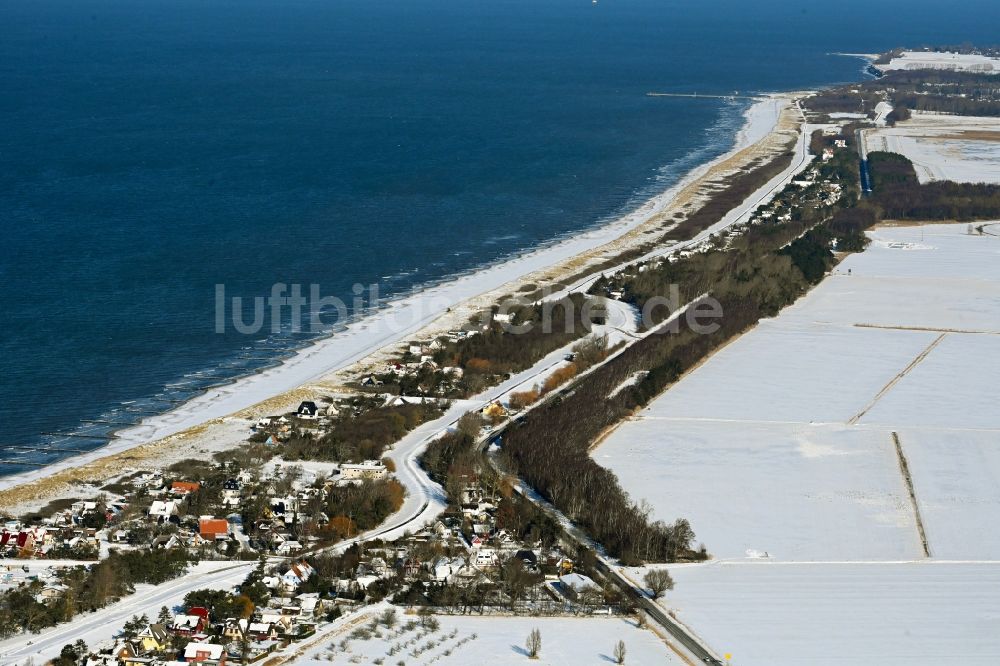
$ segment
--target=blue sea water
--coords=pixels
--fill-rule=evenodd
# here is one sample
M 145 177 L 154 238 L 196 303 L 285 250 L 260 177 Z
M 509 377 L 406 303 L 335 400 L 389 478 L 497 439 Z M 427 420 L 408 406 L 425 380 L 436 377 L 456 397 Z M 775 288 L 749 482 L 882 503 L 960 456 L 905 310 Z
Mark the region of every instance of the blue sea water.
M 205 387 L 265 365 L 308 339 L 308 335 L 215 333 L 215 284 L 225 284 L 229 295 L 265 296 L 274 282 L 320 284 L 324 295 L 348 296 L 354 283 L 380 283 L 383 295 L 397 294 L 579 231 L 623 212 L 732 145 L 745 105 L 733 101 L 646 97 L 650 90 L 719 93 L 789 90 L 862 79 L 861 60 L 827 55 L 835 51 L 875 52 L 903 44 L 992 42 L 1000 11 L 996 3 L 868 2 L 845 0 L 835 6 L 785 2 L 638 0 L 452 0 L 0 0 L 0 459 L 44 462 L 54 457 L 11 447 L 46 443 L 74 449 L 98 446 L 102 440 L 55 437 L 54 432 L 105 434 L 115 426 L 85 421 L 129 422 L 172 407 Z M 0 463 L 0 475 L 25 469 Z

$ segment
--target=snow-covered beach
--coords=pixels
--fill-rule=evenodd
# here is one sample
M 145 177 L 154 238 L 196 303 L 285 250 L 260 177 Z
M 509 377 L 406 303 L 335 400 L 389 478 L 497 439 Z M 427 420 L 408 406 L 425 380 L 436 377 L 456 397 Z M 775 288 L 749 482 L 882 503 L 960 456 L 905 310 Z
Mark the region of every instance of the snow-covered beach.
M 779 154 L 798 131 L 792 94 L 766 96 L 746 110 L 745 122 L 729 152 L 690 171 L 674 185 L 617 220 L 500 263 L 408 295 L 348 326 L 345 330 L 307 346 L 281 364 L 211 390 L 170 411 L 150 418 L 119 433 L 107 446 L 37 469 L 0 479 L 0 490 L 6 493 L 4 504 L 11 507 L 26 499 L 51 496 L 56 484 L 77 481 L 77 470 L 86 479 L 100 479 L 152 459 L 161 462 L 179 454 L 186 457 L 199 447 L 225 448 L 236 445 L 244 435 L 246 419 L 291 408 L 303 397 L 334 391 L 348 376 L 356 376 L 399 342 L 416 337 L 427 337 L 457 326 L 501 296 L 526 283 L 551 284 L 650 240 L 649 234 L 670 227 L 678 210 L 704 199 L 714 182 L 746 166 L 750 161 Z

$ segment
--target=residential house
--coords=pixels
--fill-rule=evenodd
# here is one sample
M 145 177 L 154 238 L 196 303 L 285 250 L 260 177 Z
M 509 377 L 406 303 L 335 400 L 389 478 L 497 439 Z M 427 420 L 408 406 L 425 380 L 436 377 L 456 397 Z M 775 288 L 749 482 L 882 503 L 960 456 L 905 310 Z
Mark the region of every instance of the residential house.
M 296 596 L 295 599 L 298 604 L 300 617 L 308 619 L 312 619 L 318 612 L 320 608 L 319 593 L 303 593 Z
M 177 547 L 181 545 L 181 541 L 177 534 L 171 534 L 167 535 L 160 535 L 154 538 L 151 544 L 151 549 L 169 549 Z
M 146 666 L 152 663 L 153 659 L 149 657 L 142 656 L 141 651 L 138 645 L 131 642 L 126 641 L 115 646 L 114 653 L 120 666 Z
M 207 625 L 206 618 L 200 615 L 194 614 L 178 614 L 173 619 L 170 628 L 171 633 L 181 636 L 191 636 L 202 631 Z
M 538 569 L 538 559 L 536 554 L 530 550 L 524 549 L 516 552 L 514 556 L 516 559 L 520 560 L 526 570 L 535 571 Z
M 227 520 L 223 519 L 217 519 L 210 516 L 202 516 L 199 521 L 199 535 L 204 539 L 208 541 L 229 539 L 229 524 Z
M 170 520 L 171 518 L 179 515 L 178 501 L 174 500 L 163 501 L 156 500 L 151 503 L 148 513 L 149 518 L 157 520 L 157 522 L 165 522 Z
M 208 643 L 198 643 L 192 642 L 187 645 L 184 652 L 184 660 L 189 663 L 196 663 L 215 664 L 222 666 L 225 664 L 226 656 L 226 651 L 223 645 Z
M 200 483 L 196 482 L 175 481 L 171 484 L 170 493 L 176 497 L 183 497 L 189 495 L 190 493 L 197 492 L 200 488 Z
M 388 475 L 388 471 L 384 464 L 376 460 L 367 460 L 358 464 L 344 464 L 340 466 L 341 480 L 357 480 L 366 478 L 376 480 L 383 479 Z
M 291 555 L 302 550 L 303 548 L 302 544 L 295 540 L 285 540 L 277 548 L 275 552 L 279 555 L 286 556 Z
M 268 641 L 276 639 L 281 631 L 279 624 L 268 622 L 251 622 L 247 628 L 247 632 L 251 639 L 258 642 Z
M 564 591 L 572 590 L 572 593 L 577 594 L 583 593 L 589 589 L 601 589 L 591 578 L 582 574 L 574 573 L 570 573 L 559 576 L 559 583 Z
M 272 626 L 275 632 L 283 633 L 290 629 L 292 622 L 292 616 L 283 614 L 279 609 L 269 608 L 261 609 L 260 623 Z
M 44 586 L 36 598 L 39 603 L 44 603 L 62 597 L 68 589 L 66 585 L 55 583 L 49 583 Z
M 170 645 L 170 634 L 164 624 L 150 624 L 137 635 L 137 640 L 141 646 L 144 652 L 162 652 L 167 650 Z
M 287 572 L 281 575 L 281 584 L 284 589 L 293 592 L 303 583 L 307 581 L 316 572 L 308 563 L 303 560 L 291 565 Z
M 496 550 L 489 548 L 481 548 L 475 553 L 473 562 L 477 568 L 487 568 L 499 566 L 499 559 Z
M 315 419 L 319 414 L 319 409 L 315 402 L 311 401 L 302 401 L 300 404 L 295 414 L 300 418 L 307 419 Z

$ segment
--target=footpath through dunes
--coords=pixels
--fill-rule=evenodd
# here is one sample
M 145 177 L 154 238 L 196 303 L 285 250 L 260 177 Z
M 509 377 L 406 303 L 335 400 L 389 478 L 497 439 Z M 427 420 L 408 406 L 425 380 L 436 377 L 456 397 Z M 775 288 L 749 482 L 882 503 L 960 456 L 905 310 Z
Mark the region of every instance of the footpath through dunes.
M 619 220 L 517 258 L 437 286 L 397 302 L 383 312 L 355 324 L 345 332 L 306 348 L 282 365 L 209 392 L 164 415 L 149 418 L 136 427 L 123 432 L 106 447 L 43 468 L 0 479 L 0 504 L 14 513 L 43 505 L 52 497 L 96 494 L 102 482 L 127 470 L 157 468 L 188 457 L 208 458 L 217 450 L 238 446 L 245 438 L 248 426 L 261 416 L 292 410 L 300 401 L 341 390 L 345 381 L 358 377 L 385 360 L 402 339 L 427 339 L 461 325 L 472 315 L 528 284 L 557 284 L 630 252 L 638 252 L 709 198 L 727 178 L 753 165 L 762 164 L 786 153 L 798 134 L 802 114 L 792 102 L 796 94 L 771 95 L 747 111 L 748 122 L 731 152 L 689 173 L 680 183 Z
M 1000 412 L 995 407 L 1000 378 L 1000 238 L 968 234 L 966 224 L 883 226 L 871 232 L 871 247 L 849 257 L 806 297 L 725 347 L 610 435 L 592 456 L 614 472 L 633 497 L 650 501 L 656 519 L 688 518 L 716 560 L 705 564 L 671 567 L 677 587 L 662 603 L 718 652 L 731 652 L 739 664 L 879 664 L 944 663 L 994 664 L 1000 662 L 1000 637 L 988 626 L 1000 613 L 1000 604 L 989 581 L 1000 578 L 1000 539 L 988 527 L 1000 520 Z M 643 572 L 627 570 L 637 580 Z

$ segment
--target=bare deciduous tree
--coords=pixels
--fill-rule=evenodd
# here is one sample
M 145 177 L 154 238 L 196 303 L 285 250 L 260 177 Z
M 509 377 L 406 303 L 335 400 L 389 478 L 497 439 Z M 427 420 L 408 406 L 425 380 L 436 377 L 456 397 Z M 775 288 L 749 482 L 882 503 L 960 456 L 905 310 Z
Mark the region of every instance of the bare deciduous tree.
M 646 585 L 650 590 L 653 599 L 659 599 L 665 591 L 673 589 L 674 583 L 669 573 L 666 569 L 653 569 L 646 573 L 643 580 Z
M 613 656 L 617 664 L 624 664 L 626 655 L 626 647 L 624 641 L 620 640 L 616 643 L 613 653 Z
M 537 659 L 541 649 L 541 635 L 539 629 L 535 628 L 530 633 L 526 642 L 526 647 L 529 657 L 533 659 Z

